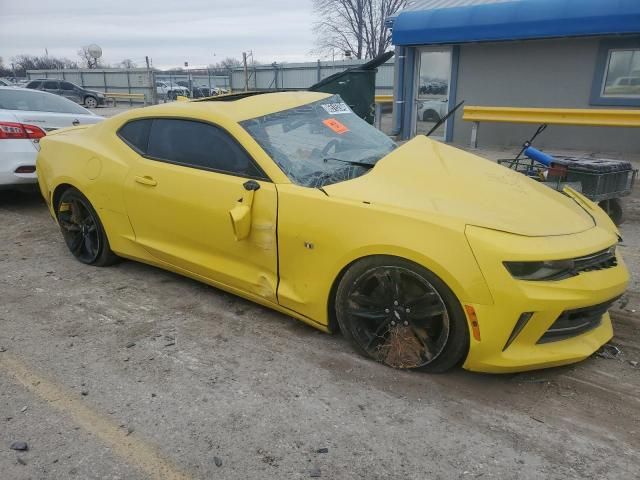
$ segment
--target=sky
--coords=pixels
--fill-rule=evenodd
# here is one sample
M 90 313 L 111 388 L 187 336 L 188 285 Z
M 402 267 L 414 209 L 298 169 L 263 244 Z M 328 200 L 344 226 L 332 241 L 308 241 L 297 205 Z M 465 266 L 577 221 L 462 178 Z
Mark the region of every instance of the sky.
M 227 57 L 242 58 L 242 51 L 252 51 L 255 59 L 263 63 L 309 61 L 318 57 L 311 52 L 315 47 L 312 29 L 314 18 L 311 0 L 154 0 L 64 0 L 60 1 L 32 0 L 0 0 L 0 55 L 7 66 L 12 56 L 20 54 L 44 55 L 47 48 L 49 55 L 78 60 L 77 51 L 82 45 L 97 44 L 102 48 L 104 62 L 115 64 L 128 57 L 143 67 L 146 54 L 152 59 L 154 68 L 182 67 L 186 61 L 193 68 L 216 63 Z

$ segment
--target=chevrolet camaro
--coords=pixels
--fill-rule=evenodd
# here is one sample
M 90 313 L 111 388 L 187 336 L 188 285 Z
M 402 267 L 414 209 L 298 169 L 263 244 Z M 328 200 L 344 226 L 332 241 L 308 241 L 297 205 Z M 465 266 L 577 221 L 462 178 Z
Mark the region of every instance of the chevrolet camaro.
M 613 336 L 608 309 L 625 290 L 629 276 L 616 246 L 620 239 L 616 227 L 599 207 L 571 188 L 559 193 L 505 167 L 420 135 L 400 146 L 355 115 L 338 95 L 307 92 L 245 93 L 131 110 L 95 125 L 58 130 L 42 139 L 37 165 L 40 189 L 72 255 L 87 265 L 106 266 L 124 257 L 183 274 L 284 313 L 329 333 L 339 329 L 359 353 L 392 367 L 440 372 L 458 365 L 473 371 L 508 372 L 568 364 L 588 357 Z

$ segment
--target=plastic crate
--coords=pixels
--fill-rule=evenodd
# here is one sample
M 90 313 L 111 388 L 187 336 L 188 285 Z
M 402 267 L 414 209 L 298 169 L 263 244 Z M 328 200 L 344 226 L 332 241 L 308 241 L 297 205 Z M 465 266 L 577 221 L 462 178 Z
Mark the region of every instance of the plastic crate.
M 556 157 L 556 163 L 567 167 L 565 182 L 580 182 L 582 186 L 582 193 L 594 201 L 599 201 L 628 195 L 631 191 L 636 174 L 630 162 L 606 159 L 565 157 Z

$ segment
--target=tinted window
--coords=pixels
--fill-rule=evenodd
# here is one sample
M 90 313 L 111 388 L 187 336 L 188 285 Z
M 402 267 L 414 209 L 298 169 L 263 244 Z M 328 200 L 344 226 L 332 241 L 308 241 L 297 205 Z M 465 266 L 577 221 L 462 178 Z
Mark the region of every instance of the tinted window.
M 42 83 L 42 81 L 32 81 L 34 82 L 29 82 L 26 87 L 26 88 L 33 89 L 37 89 L 41 87 Z
M 242 176 L 265 178 L 244 150 L 224 131 L 214 126 L 196 121 L 169 119 L 155 119 L 151 129 L 147 152 L 149 156 L 171 162 L 194 167 L 226 172 Z
M 76 87 L 72 84 L 68 82 L 61 82 L 61 89 L 64 90 L 74 90 L 75 88 Z
M 51 89 L 56 90 L 60 87 L 58 87 L 58 82 L 56 81 L 46 81 L 45 80 L 43 89 Z
M 118 131 L 118 135 L 123 139 L 131 146 L 133 147 L 141 153 L 146 153 L 150 128 L 152 123 L 152 119 L 145 119 L 143 120 L 138 120 L 127 123 Z
M 91 115 L 91 113 L 82 107 L 63 97 L 44 92 L 36 91 L 32 91 L 25 89 L 2 89 L 0 92 L 0 109 L 30 111 L 39 111 L 63 113 L 87 115 Z

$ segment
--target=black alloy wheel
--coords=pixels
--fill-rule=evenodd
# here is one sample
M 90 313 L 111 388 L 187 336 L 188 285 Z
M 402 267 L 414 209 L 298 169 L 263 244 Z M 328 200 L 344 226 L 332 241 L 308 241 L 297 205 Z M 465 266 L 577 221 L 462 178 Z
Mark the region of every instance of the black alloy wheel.
M 336 312 L 339 325 L 344 334 L 362 354 L 393 368 L 406 369 L 419 369 L 436 372 L 444 371 L 459 363 L 468 350 L 469 335 L 464 314 L 452 293 L 440 279 L 426 269 L 402 259 L 379 260 L 392 257 L 372 257 L 354 265 L 344 276 L 336 294 Z
M 72 254 L 82 263 L 99 266 L 104 266 L 112 264 L 117 260 L 117 256 L 111 251 L 105 232 L 95 211 L 86 197 L 77 190 L 70 188 L 63 193 L 56 207 L 56 215 L 66 244 Z

